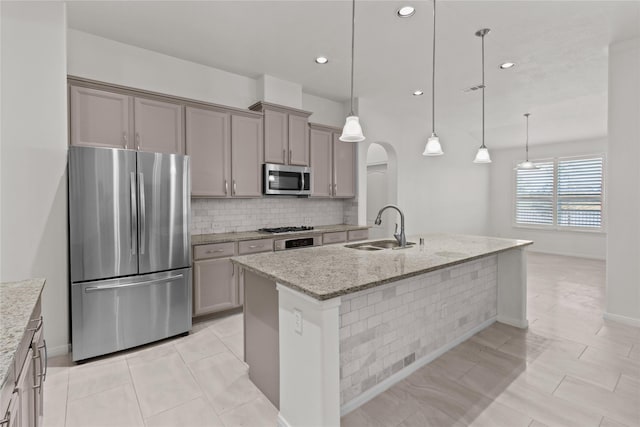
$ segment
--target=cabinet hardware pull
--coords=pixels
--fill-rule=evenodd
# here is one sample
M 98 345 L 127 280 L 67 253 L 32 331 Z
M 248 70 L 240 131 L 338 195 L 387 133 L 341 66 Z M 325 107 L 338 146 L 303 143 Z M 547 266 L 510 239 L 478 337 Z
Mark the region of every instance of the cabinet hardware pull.
M 140 171 L 139 175 L 138 186 L 139 186 L 140 220 L 140 254 L 143 255 L 145 254 L 146 242 L 146 203 L 145 198 L 144 175 Z
M 236 276 L 235 275 L 235 264 L 232 268 L 232 277 Z
M 229 181 L 225 180 L 225 195 L 228 195 L 228 182 Z
M 45 382 L 48 371 L 48 349 L 46 341 L 46 339 L 43 339 L 43 345 L 38 347 L 39 348 L 43 348 L 44 350 L 45 356 L 43 364 L 44 364 L 44 369 L 42 378 L 42 382 Z
M 32 332 L 37 332 L 42 326 L 42 321 L 43 319 L 41 315 L 39 319 L 33 319 L 30 321 L 38 321 L 38 325 L 34 328 L 28 328 L 27 331 Z
M 292 149 L 290 149 L 289 152 L 289 162 L 291 165 L 292 153 Z
M 263 247 L 262 243 L 261 245 L 249 245 L 249 249 L 261 248 Z
M 130 199 L 131 207 L 130 205 L 131 235 L 131 255 L 136 255 L 137 239 L 134 237 L 137 237 L 136 226 L 137 228 L 137 208 L 136 183 L 135 172 L 130 172 Z
M 137 150 L 140 151 L 140 144 L 141 138 L 139 132 L 136 132 L 136 140 Z
M 127 139 L 128 139 L 126 131 L 123 131 L 123 148 L 127 149 L 127 143 L 128 143 Z
M 215 250 L 207 250 L 206 252 L 207 254 L 216 253 L 224 252 L 224 250 L 222 249 L 219 249 Z
M 286 161 L 286 149 L 283 148 L 282 153 L 282 160 L 284 164 Z
M 236 195 L 237 190 L 235 178 L 233 181 L 233 195 Z

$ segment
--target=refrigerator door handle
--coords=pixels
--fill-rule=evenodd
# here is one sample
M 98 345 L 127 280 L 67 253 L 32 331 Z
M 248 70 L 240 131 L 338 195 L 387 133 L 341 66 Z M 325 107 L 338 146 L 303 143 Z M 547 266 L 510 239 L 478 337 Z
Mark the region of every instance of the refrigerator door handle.
M 131 254 L 136 256 L 137 238 L 137 208 L 136 185 L 136 181 L 135 172 L 131 172 L 130 175 L 131 182 L 130 183 L 130 187 L 131 219 Z
M 139 178 L 138 183 L 140 203 L 140 254 L 145 254 L 146 238 L 146 215 L 144 185 L 144 178 L 143 173 L 139 173 Z
M 97 286 L 85 287 L 85 293 L 106 290 L 122 288 L 127 288 L 147 285 L 152 284 L 156 284 L 163 283 L 174 280 L 183 278 L 183 273 L 178 275 L 172 276 L 165 278 L 153 280 L 148 280 L 140 282 L 131 283 L 114 285 Z

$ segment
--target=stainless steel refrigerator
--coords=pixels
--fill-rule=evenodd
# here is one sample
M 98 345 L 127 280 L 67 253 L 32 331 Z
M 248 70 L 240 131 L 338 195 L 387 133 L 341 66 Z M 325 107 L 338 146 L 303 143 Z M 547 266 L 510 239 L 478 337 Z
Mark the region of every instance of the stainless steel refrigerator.
M 72 346 L 73 360 L 77 361 L 133 347 L 190 331 L 192 300 L 190 238 L 190 177 L 188 156 L 133 151 L 129 150 L 72 146 L 69 150 L 69 235 L 70 257 Z

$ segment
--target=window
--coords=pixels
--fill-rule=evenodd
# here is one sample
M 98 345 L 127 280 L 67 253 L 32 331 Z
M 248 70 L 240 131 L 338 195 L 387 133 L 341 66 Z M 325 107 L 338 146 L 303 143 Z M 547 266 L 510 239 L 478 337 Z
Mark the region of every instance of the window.
M 561 158 L 536 162 L 539 169 L 531 170 L 516 170 L 516 181 L 515 223 L 519 225 L 526 225 L 564 229 L 593 229 L 598 230 L 602 228 L 603 182 L 603 156 L 592 156 L 577 158 Z

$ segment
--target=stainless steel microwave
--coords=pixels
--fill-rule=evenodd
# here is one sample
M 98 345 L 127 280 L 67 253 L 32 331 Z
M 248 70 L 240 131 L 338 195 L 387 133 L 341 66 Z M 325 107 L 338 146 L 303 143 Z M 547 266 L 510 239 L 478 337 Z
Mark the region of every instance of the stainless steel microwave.
M 308 167 L 272 164 L 263 164 L 263 193 L 266 195 L 283 195 L 306 196 L 310 195 L 311 191 L 311 169 Z

